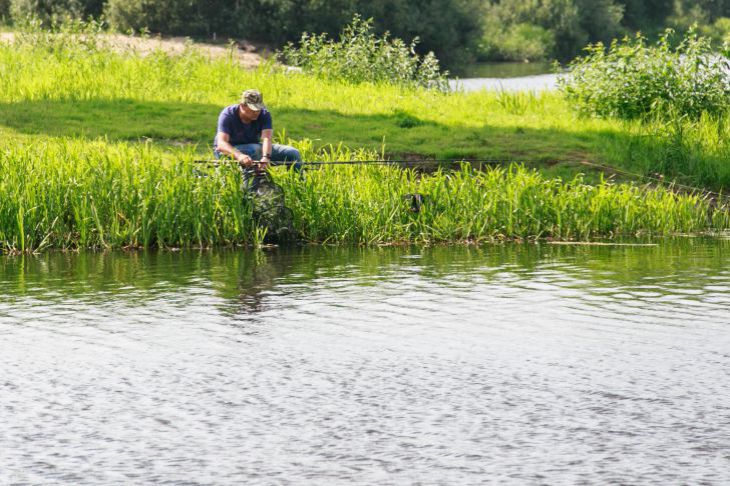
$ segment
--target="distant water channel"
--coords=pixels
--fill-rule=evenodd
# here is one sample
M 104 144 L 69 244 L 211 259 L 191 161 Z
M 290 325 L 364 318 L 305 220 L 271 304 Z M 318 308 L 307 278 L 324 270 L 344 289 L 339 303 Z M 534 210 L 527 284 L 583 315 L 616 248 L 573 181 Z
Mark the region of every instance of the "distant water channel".
M 497 91 L 540 91 L 556 89 L 558 75 L 554 74 L 552 64 L 547 62 L 525 63 L 508 62 L 510 63 L 480 63 L 469 66 L 459 79 L 452 79 L 448 82 L 453 90 L 475 91 L 483 89 Z
M 649 246 L 573 246 L 529 245 L 381 249 L 301 248 L 292 250 L 51 254 L 0 259 L 0 484 L 456 484 L 728 484 L 730 480 L 730 245 L 729 239 L 680 239 Z

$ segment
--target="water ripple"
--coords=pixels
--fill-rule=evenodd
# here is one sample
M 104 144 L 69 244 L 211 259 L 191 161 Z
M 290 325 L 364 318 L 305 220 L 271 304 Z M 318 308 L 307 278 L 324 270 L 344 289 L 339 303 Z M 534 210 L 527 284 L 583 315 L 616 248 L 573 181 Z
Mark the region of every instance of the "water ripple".
M 445 249 L 307 249 L 275 253 L 227 252 L 191 254 L 55 255 L 0 261 L 0 483 L 342 484 L 627 483 L 631 484 L 729 483 L 727 423 L 730 411 L 726 382 L 730 373 L 730 242 L 712 241 L 620 249 L 548 248 L 517 246 Z

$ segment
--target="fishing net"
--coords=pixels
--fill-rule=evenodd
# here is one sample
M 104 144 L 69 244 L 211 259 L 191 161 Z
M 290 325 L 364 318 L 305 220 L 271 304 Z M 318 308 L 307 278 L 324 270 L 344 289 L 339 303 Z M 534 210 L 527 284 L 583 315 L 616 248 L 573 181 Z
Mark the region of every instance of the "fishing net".
M 253 172 L 245 171 L 243 181 L 245 197 L 249 198 L 253 209 L 253 216 L 258 226 L 266 229 L 265 243 L 282 243 L 293 242 L 297 240 L 297 234 L 293 227 L 293 218 L 291 210 L 285 206 L 285 197 L 283 189 L 271 180 L 270 174 L 263 172 Z

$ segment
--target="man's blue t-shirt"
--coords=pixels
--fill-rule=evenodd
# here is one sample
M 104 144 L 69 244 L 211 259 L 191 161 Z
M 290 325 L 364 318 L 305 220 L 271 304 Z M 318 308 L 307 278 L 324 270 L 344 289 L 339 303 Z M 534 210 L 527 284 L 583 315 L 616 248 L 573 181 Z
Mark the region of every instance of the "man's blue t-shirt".
M 248 124 L 242 122 L 238 114 L 239 105 L 235 104 L 224 108 L 220 113 L 218 121 L 217 132 L 223 132 L 228 134 L 230 138 L 229 143 L 233 145 L 252 143 L 259 143 L 262 131 L 268 129 L 272 129 L 272 118 L 270 113 L 264 108 L 257 119 Z M 214 147 L 217 147 L 217 135 L 214 141 Z

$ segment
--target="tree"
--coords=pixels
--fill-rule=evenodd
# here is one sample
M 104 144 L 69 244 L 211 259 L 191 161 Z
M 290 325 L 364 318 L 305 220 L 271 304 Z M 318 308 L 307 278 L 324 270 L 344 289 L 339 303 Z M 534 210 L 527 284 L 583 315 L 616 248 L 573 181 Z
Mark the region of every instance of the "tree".
M 480 2 L 476 0 L 424 0 L 417 2 L 406 0 L 373 0 L 359 2 L 358 11 L 365 18 L 371 17 L 375 19 L 375 28 L 381 33 L 388 31 L 394 36 L 409 42 L 416 37 L 420 38 L 417 48 L 421 55 L 432 50 L 445 68 L 452 69 L 472 60 L 476 54 L 476 47 L 482 33 L 480 20 L 476 14 L 480 9 Z
M 551 33 L 554 40 L 554 50 L 550 56 L 562 59 L 569 59 L 575 56 L 588 42 L 607 41 L 624 32 L 621 24 L 623 8 L 612 0 L 490 0 L 486 14 L 497 19 L 488 20 L 488 24 L 501 26 L 502 32 L 508 32 L 512 25 L 525 24 L 538 26 Z
M 50 24 L 54 20 L 65 18 L 84 19 L 90 17 L 97 17 L 102 13 L 104 0 L 0 0 L 0 17 L 8 14 L 15 20 L 20 20 L 32 16 L 36 17 L 46 24 Z M 3 12 L 3 2 L 7 7 L 6 13 Z
M 623 6 L 623 25 L 632 30 L 657 30 L 662 26 L 666 24 L 667 17 L 673 12 L 675 0 L 616 0 L 616 4 Z

